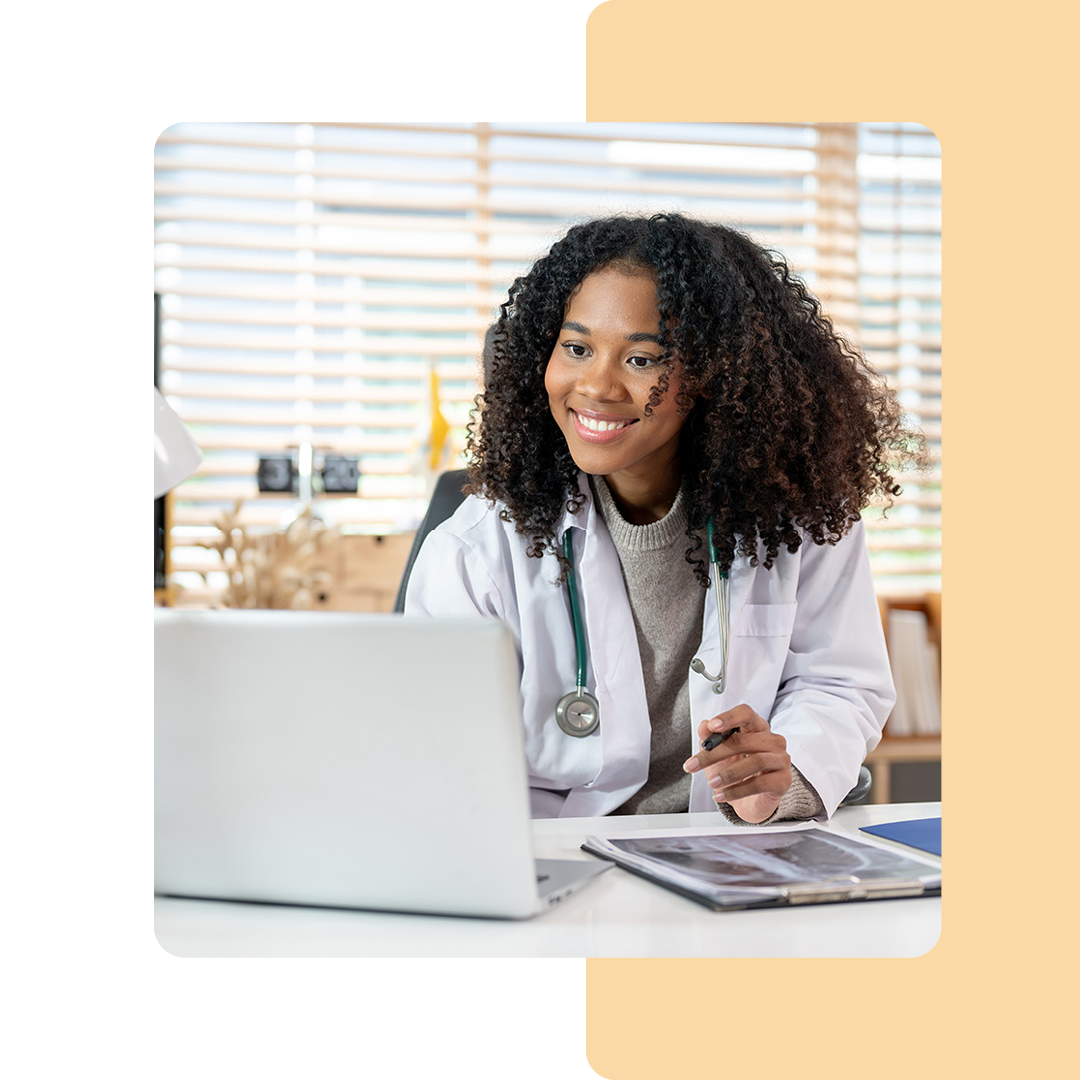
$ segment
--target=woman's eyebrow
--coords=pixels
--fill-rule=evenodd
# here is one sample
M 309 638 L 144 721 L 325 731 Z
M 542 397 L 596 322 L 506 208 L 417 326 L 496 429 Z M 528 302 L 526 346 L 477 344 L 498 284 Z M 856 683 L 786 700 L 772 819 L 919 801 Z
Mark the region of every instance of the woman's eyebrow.
M 639 342 L 652 342 L 658 344 L 663 344 L 659 335 L 645 332 L 639 332 L 626 335 L 625 340 L 636 343 Z M 562 329 L 582 334 L 587 336 L 591 336 L 591 331 L 583 324 L 573 321 L 568 321 L 563 324 Z

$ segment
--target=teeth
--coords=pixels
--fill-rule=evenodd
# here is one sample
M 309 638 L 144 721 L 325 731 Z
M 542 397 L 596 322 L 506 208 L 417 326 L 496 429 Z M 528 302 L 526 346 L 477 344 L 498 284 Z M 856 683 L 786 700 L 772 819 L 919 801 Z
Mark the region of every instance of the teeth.
M 607 421 L 602 421 L 576 414 L 579 421 L 583 426 L 592 431 L 599 432 L 604 432 L 619 429 L 628 426 L 630 421 L 615 422 Z

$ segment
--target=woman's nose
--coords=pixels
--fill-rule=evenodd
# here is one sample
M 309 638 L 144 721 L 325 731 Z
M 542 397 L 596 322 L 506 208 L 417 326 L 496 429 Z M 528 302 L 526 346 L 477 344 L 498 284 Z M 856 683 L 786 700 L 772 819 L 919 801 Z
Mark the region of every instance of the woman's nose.
M 621 378 L 621 364 L 614 358 L 607 358 L 600 356 L 595 356 L 579 370 L 576 389 L 580 395 L 595 401 L 625 401 L 628 395 L 626 387 Z

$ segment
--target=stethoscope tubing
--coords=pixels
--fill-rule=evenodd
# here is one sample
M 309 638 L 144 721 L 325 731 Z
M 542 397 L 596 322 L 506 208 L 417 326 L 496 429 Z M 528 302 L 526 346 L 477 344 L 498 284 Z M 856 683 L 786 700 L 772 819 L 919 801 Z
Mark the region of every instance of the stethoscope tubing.
M 556 713 L 556 719 L 561 730 L 574 737 L 582 737 L 595 731 L 599 725 L 599 706 L 595 698 L 585 691 L 587 656 L 584 627 L 574 567 L 572 534 L 569 528 L 564 531 L 562 539 L 562 551 L 568 565 L 566 576 L 577 666 L 576 692 L 567 693 L 560 701 Z M 720 569 L 719 555 L 716 547 L 714 522 L 710 515 L 707 524 L 708 549 L 714 584 L 719 632 L 721 665 L 719 675 L 710 675 L 701 660 L 695 656 L 691 664 L 691 669 L 713 683 L 713 693 L 722 694 L 726 686 L 729 651 L 730 617 L 730 579 L 728 573 Z M 584 705 L 586 712 L 591 711 L 591 722 L 585 725 L 571 723 L 566 717 L 574 705 Z
M 563 535 L 563 554 L 569 564 L 567 580 L 572 623 L 576 650 L 577 676 L 576 684 L 579 694 L 584 690 L 586 676 L 586 653 L 585 634 L 573 561 L 573 546 L 571 530 L 567 529 Z
M 691 664 L 692 670 L 701 675 L 714 684 L 712 688 L 715 694 L 722 694 L 725 690 L 728 667 L 730 624 L 730 578 L 728 573 L 720 569 L 720 561 L 715 542 L 715 528 L 711 515 L 707 523 L 707 533 L 709 557 L 712 570 L 714 587 L 716 592 L 716 603 L 719 635 L 721 667 L 718 675 L 714 676 L 709 673 L 700 659 L 695 657 Z

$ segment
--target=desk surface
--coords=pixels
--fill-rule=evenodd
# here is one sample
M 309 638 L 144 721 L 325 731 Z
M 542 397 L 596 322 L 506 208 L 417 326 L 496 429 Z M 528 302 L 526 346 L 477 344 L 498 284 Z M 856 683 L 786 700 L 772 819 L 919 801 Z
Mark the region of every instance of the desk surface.
M 803 908 L 718 913 L 616 867 L 555 908 L 527 921 L 512 921 L 409 915 L 169 898 L 155 898 L 155 926 L 158 943 L 175 956 L 201 957 L 915 957 L 931 950 L 938 938 L 942 919 L 939 897 L 822 905 Z M 578 849 L 584 836 L 715 824 L 715 814 L 697 814 L 537 820 L 534 824 L 537 858 L 590 858 Z M 940 803 L 855 806 L 839 811 L 828 827 L 857 835 L 861 825 L 941 815 Z

